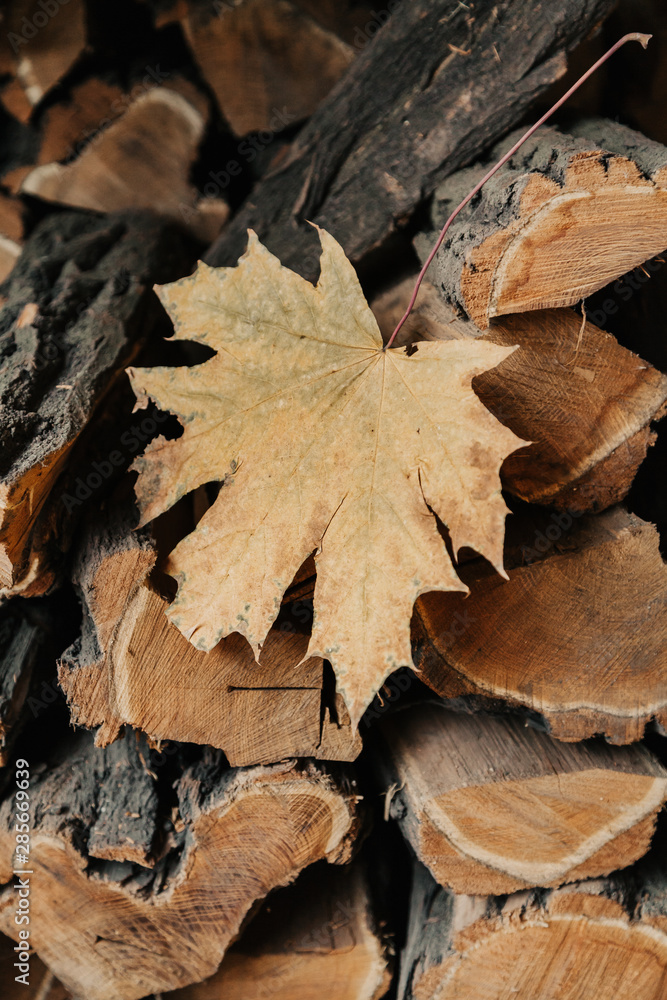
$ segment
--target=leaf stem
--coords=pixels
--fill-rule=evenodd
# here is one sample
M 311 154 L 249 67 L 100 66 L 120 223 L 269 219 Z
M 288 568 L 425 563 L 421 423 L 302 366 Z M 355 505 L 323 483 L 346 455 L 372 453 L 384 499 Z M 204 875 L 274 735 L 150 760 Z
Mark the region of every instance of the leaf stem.
M 574 93 L 577 89 L 623 45 L 630 41 L 639 41 L 645 49 L 652 35 L 634 32 L 623 36 L 580 77 L 554 105 L 540 118 L 484 176 L 474 187 L 448 218 L 440 233 L 437 241 L 430 253 L 419 274 L 409 303 L 404 313 L 383 350 L 387 350 L 391 345 L 412 311 L 421 285 L 427 270 L 440 247 L 451 224 L 462 209 L 466 206 L 485 184 L 518 150 Z

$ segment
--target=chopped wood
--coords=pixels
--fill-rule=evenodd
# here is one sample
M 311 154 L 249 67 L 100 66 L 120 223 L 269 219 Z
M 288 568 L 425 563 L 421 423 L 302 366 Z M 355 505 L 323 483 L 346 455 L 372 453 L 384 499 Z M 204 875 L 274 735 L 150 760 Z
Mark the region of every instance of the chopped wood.
M 147 534 L 132 532 L 132 521 L 120 516 L 110 521 L 104 511 L 84 537 L 78 554 L 74 577 L 84 604 L 84 622 L 80 639 L 62 657 L 58 677 L 69 702 L 73 721 L 80 725 L 99 728 L 95 741 L 102 746 L 115 739 L 126 722 L 150 735 L 151 739 L 207 744 L 223 749 L 231 765 L 239 766 L 305 756 L 333 760 L 353 760 L 361 750 L 361 743 L 339 694 L 333 705 L 326 703 L 323 659 L 315 657 L 304 660 L 309 638 L 295 631 L 291 621 L 279 622 L 266 640 L 258 664 L 248 642 L 236 632 L 206 654 L 190 644 L 164 614 L 169 602 L 147 578 L 156 556 Z
M 541 130 L 487 183 L 474 201 L 455 218 L 433 268 L 435 285 L 482 329 L 488 328 L 491 317 L 574 304 L 665 249 L 667 242 L 667 148 L 613 121 L 584 120 L 567 135 L 552 128 Z M 519 131 L 493 150 L 488 160 L 447 180 L 437 192 L 433 209 L 434 230 L 438 231 L 463 197 L 520 135 Z M 424 261 L 434 243 L 435 233 L 419 238 L 418 247 Z
M 448 0 L 417 0 L 400 4 L 369 45 L 365 45 L 346 73 L 344 86 L 334 88 L 299 134 L 288 161 L 258 184 L 247 206 L 230 222 L 207 255 L 209 264 L 233 265 L 246 248 L 248 227 L 253 229 L 283 264 L 312 279 L 319 271 L 318 241 L 308 220 L 322 226 L 335 237 L 354 261 L 379 245 L 445 177 L 470 162 L 517 121 L 537 95 L 565 71 L 565 52 L 597 25 L 614 4 L 609 0 L 568 0 L 560 5 L 558 18 L 531 0 L 478 0 L 473 13 L 466 4 L 453 4 Z M 450 44 L 471 53 L 467 57 L 451 51 Z M 387 72 L 391 66 L 400 66 L 400 72 Z
M 0 314 L 0 351 L 4 366 L 0 372 L 0 397 L 4 414 L 0 474 L 0 593 L 33 595 L 45 592 L 55 581 L 54 560 L 62 559 L 68 536 L 62 522 L 76 520 L 86 488 L 76 478 L 95 474 L 98 487 L 104 478 L 91 462 L 105 463 L 101 469 L 114 471 L 108 455 L 119 446 L 115 439 L 84 432 L 121 376 L 125 385 L 124 367 L 147 340 L 161 316 L 157 302 L 146 286 L 185 272 L 192 258 L 185 240 L 152 217 L 127 215 L 105 219 L 72 213 L 51 216 L 34 232 L 3 290 L 4 305 Z M 125 468 L 131 457 L 124 448 L 121 457 Z
M 69 164 L 47 163 L 32 170 L 22 181 L 21 192 L 69 206 L 107 212 L 143 209 L 152 211 L 188 227 L 193 235 L 208 243 L 218 234 L 228 215 L 228 206 L 220 198 L 200 199 L 189 181 L 189 173 L 205 131 L 207 119 L 206 103 L 193 87 L 181 85 L 182 93 L 169 86 L 155 87 L 139 95 L 122 116 L 110 125 Z
M 166 995 L 163 1000 L 260 1000 L 266 997 L 269 983 L 271 1000 L 320 1000 L 324 988 L 330 1000 L 378 1000 L 386 994 L 390 980 L 387 959 L 373 919 L 371 899 L 363 867 L 356 863 L 348 868 L 318 865 L 307 869 L 293 885 L 270 896 L 260 912 L 247 927 L 239 942 L 227 953 L 218 972 L 208 980 Z
M 570 745 L 558 742 L 519 719 L 453 713 L 441 705 L 426 703 L 396 712 L 383 721 L 377 759 L 387 786 L 395 789 L 388 809 L 417 854 L 438 882 L 458 893 L 476 895 L 503 894 L 534 886 L 552 886 L 605 874 L 629 865 L 647 853 L 658 813 L 667 797 L 667 771 L 643 746 L 611 747 L 601 743 Z
M 480 558 L 461 566 L 460 571 L 472 593 L 466 598 L 459 594 L 430 593 L 417 599 L 413 621 L 413 658 L 421 679 L 442 697 L 505 701 L 541 716 L 553 737 L 574 742 L 602 732 L 611 743 L 625 744 L 640 739 L 650 719 L 667 726 L 667 568 L 662 560 L 656 527 L 617 507 L 598 516 L 580 519 L 564 511 L 532 520 L 511 519 L 505 561 L 510 580 L 505 582 Z
M 309 116 L 342 75 L 354 57 L 356 51 L 333 31 L 318 22 L 317 5 L 307 5 L 289 0 L 242 0 L 233 4 L 212 5 L 200 0 L 188 0 L 176 8 L 187 40 L 195 58 L 216 97 L 221 110 L 236 136 L 241 137 L 255 131 L 280 131 L 286 126 Z
M 473 387 L 488 409 L 521 438 L 534 443 L 511 454 L 503 464 L 501 472 L 504 487 L 521 499 L 572 511 L 598 511 L 624 499 L 655 435 L 651 425 L 667 411 L 667 377 L 603 332 L 568 309 L 551 309 L 496 319 L 483 339 L 504 346 L 518 345 L 518 349 L 495 368 L 474 378 Z M 402 331 L 402 344 L 423 340 L 476 338 L 481 335 L 474 323 L 458 317 L 432 284 L 423 284 L 415 309 Z M 384 337 L 389 337 L 409 300 L 414 283 L 412 277 L 383 292 L 372 305 Z
M 659 862 L 604 880 L 593 880 L 550 891 L 522 892 L 501 898 L 455 895 L 437 885 L 423 866 L 415 866 L 407 940 L 401 960 L 401 977 L 397 995 L 400 1000 L 457 1000 L 470 997 L 481 1000 L 564 1000 L 599 997 L 608 1000 L 663 1000 L 667 957 L 667 881 L 663 865 Z
M 0 15 L 0 23 L 4 39 L 0 56 L 0 74 L 9 74 L 11 78 L 0 91 L 0 99 L 8 111 L 21 121 L 28 121 L 34 108 L 51 88 L 59 82 L 81 55 L 86 45 L 86 10 L 84 0 L 67 0 L 66 7 L 59 2 L 57 8 L 48 10 L 36 0 L 10 0 Z
M 91 528 L 89 519 L 74 558 L 72 579 L 82 604 L 83 614 L 81 633 L 73 645 L 65 651 L 59 663 L 58 678 L 69 704 L 72 721 L 76 725 L 89 728 L 101 727 L 96 736 L 96 745 L 105 746 L 120 735 L 122 722 L 112 711 L 106 655 L 116 627 L 129 601 L 154 566 L 156 557 L 153 541 L 148 531 L 133 531 L 137 520 L 132 506 L 126 504 L 109 513 L 104 507 Z
M 172 821 L 154 807 L 157 784 L 136 749 L 142 771 L 133 766 L 115 767 L 118 747 L 98 751 L 87 736 L 65 752 L 60 765 L 34 776 L 30 792 L 34 827 L 30 847 L 31 884 L 35 889 L 30 898 L 30 941 L 39 956 L 69 991 L 88 1000 L 135 1000 L 152 992 L 176 989 L 212 975 L 254 903 L 276 886 L 289 884 L 304 866 L 322 859 L 335 863 L 346 863 L 357 828 L 356 795 L 315 765 L 288 763 L 269 767 L 229 770 L 221 755 L 212 752 L 185 770 L 176 787 L 178 805 Z M 17 940 L 18 929 L 14 922 L 17 898 L 13 885 L 15 838 L 13 797 L 0 807 L 0 876 L 6 887 L 0 895 L 0 930 Z M 150 835 L 158 855 L 153 866 L 145 868 Z M 135 858 L 144 852 L 144 862 L 108 859 Z

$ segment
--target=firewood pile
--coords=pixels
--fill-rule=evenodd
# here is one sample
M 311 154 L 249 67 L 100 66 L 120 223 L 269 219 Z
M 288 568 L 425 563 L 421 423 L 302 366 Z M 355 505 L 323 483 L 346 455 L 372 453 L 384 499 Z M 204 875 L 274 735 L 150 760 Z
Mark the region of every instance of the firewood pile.
M 667 992 L 667 420 L 667 11 L 659 0 L 396 0 L 375 4 L 361 0 L 8 0 L 0 12 L 0 957 L 2 1000 L 665 1000 Z M 445 222 L 497 161 L 615 41 L 629 32 L 653 35 L 648 47 L 623 45 L 501 166 L 453 220 L 412 304 L 413 288 Z

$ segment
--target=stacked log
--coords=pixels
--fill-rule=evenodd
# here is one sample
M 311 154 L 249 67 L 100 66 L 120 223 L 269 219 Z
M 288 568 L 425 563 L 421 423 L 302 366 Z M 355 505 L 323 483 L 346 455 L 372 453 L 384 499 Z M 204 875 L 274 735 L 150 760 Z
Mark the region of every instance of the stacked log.
M 358 825 L 357 797 L 349 783 L 307 763 L 231 770 L 221 756 L 211 752 L 183 770 L 177 784 L 177 805 L 173 815 L 161 815 L 156 778 L 146 761 L 147 748 L 129 733 L 127 739 L 99 752 L 88 735 L 64 745 L 57 764 L 47 767 L 30 787 L 34 825 L 28 882 L 35 887 L 30 907 L 30 943 L 57 977 L 74 995 L 131 1000 L 201 980 L 216 971 L 224 953 L 254 903 L 276 887 L 291 882 L 303 867 L 321 859 L 340 864 L 348 860 Z M 13 798 L 5 801 L 0 819 L 3 892 L 0 898 L 0 929 L 17 938 L 16 894 L 11 875 L 17 862 Z
M 667 943 L 667 901 L 664 866 L 657 863 L 639 870 L 635 881 L 621 876 L 578 883 L 548 892 L 522 892 L 501 898 L 455 895 L 439 887 L 422 865 L 415 868 L 408 932 L 398 993 L 401 1000 L 425 1000 L 435 996 L 444 1000 L 474 995 L 489 1000 L 508 995 L 523 1000 L 546 1000 L 553 997 L 607 997 L 614 1000 L 631 995 L 642 1000 L 657 1000 L 663 994 Z
M 54 1000 L 458 1000 L 663 999 L 667 974 L 667 751 L 667 586 L 662 419 L 667 412 L 664 306 L 667 302 L 667 152 L 658 107 L 665 77 L 663 56 L 650 65 L 651 100 L 614 101 L 609 68 L 579 104 L 586 116 L 538 130 L 456 218 L 395 346 L 411 353 L 418 341 L 478 340 L 515 350 L 472 382 L 482 404 L 524 443 L 503 462 L 506 579 L 471 548 L 454 549 L 446 523 L 437 526 L 466 591 L 421 593 L 411 622 L 412 660 L 384 685 L 359 726 L 353 725 L 327 659 L 308 656 L 317 568 L 311 553 L 276 606 L 275 622 L 257 651 L 235 632 L 204 653 L 166 615 L 177 591 L 168 556 L 220 497 L 221 483 L 205 482 L 147 525 L 139 526 L 132 461 L 159 435 L 174 441 L 182 426 L 154 405 L 134 407 L 127 366 L 198 366 L 211 349 L 176 337 L 152 287 L 192 274 L 199 256 L 212 265 L 235 265 L 251 227 L 284 264 L 314 281 L 320 265 L 312 222 L 331 232 L 354 263 L 386 344 L 410 301 L 418 268 L 451 210 L 517 137 L 510 132 L 565 72 L 570 51 L 581 68 L 603 51 L 602 36 L 589 37 L 614 6 L 611 0 L 564 0 L 556 9 L 534 0 L 368 4 L 277 0 L 144 0 L 112 10 L 96 4 L 11 0 L 0 15 L 8 43 L 0 57 L 0 119 L 8 139 L 0 160 L 0 962 L 6 996 Z M 626 22 L 627 4 L 603 29 Z

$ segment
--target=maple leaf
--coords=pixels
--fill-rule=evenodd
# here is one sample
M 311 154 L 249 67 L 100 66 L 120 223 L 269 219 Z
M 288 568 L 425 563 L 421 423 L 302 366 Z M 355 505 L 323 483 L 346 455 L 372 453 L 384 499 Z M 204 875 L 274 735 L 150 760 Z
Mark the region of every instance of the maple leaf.
M 136 488 L 143 524 L 166 510 L 182 496 L 209 480 L 223 483 L 218 497 L 194 530 L 173 550 L 166 568 L 179 582 L 177 597 L 166 613 L 193 645 L 207 651 L 234 630 L 244 634 L 257 653 L 279 611 L 282 597 L 304 559 L 314 551 L 317 569 L 312 635 L 307 654 L 328 658 L 355 723 L 385 679 L 396 668 L 411 664 L 409 619 L 417 596 L 432 590 L 467 590 L 457 575 L 437 526 L 435 512 L 448 527 L 454 552 L 467 545 L 485 556 L 501 574 L 505 507 L 500 491 L 499 468 L 506 456 L 524 443 L 494 418 L 471 389 L 472 377 L 499 364 L 513 349 L 481 341 L 421 342 L 410 356 L 405 348 L 384 351 L 380 331 L 342 248 L 322 230 L 321 276 L 316 287 L 285 267 L 250 233 L 249 247 L 236 268 L 212 268 L 200 263 L 194 274 L 157 290 L 175 325 L 175 338 L 208 344 L 217 354 L 196 367 L 129 369 L 139 407 L 150 399 L 178 416 L 185 430 L 178 440 L 157 439 L 133 465 L 140 472 Z

